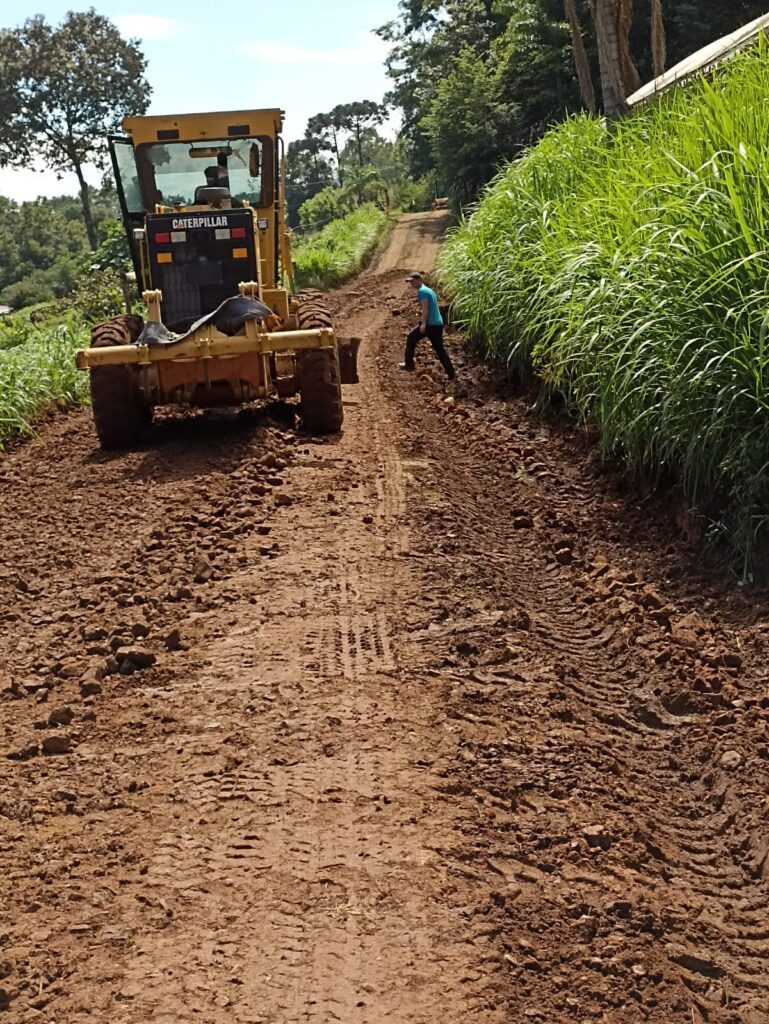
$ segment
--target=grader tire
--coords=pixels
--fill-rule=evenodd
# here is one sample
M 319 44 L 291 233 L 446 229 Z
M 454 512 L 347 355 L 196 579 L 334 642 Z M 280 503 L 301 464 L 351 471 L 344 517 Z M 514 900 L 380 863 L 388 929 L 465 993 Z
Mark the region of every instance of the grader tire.
M 340 431 L 343 423 L 343 411 L 338 359 L 335 351 L 328 349 L 309 349 L 299 355 L 299 379 L 301 399 L 301 414 L 305 429 L 314 434 L 332 434 Z
M 301 399 L 301 412 L 303 424 L 306 430 L 314 434 L 332 434 L 340 431 L 343 423 L 343 408 L 338 355 L 335 349 L 307 349 L 298 354 L 298 380 Z M 304 295 L 298 309 L 298 322 L 300 330 L 308 330 L 332 327 L 332 320 L 330 312 L 318 293 Z
M 94 367 L 90 372 L 90 389 L 94 424 L 102 450 L 113 450 L 131 447 L 138 443 L 145 429 L 149 426 L 152 416 L 151 408 L 141 401 L 137 385 L 137 375 L 134 367 L 123 365 Z M 95 326 L 92 330 L 91 348 L 130 344 L 136 341 L 144 323 L 140 317 L 122 316 Z

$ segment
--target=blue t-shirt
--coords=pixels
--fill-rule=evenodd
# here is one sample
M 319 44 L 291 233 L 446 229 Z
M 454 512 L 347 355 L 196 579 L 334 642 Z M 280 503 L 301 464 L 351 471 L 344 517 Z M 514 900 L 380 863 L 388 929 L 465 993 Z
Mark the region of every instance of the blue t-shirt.
M 426 299 L 428 302 L 428 309 L 427 326 L 443 326 L 444 322 L 440 312 L 436 293 L 429 287 L 422 285 L 417 292 L 417 297 L 421 307 L 421 303 Z

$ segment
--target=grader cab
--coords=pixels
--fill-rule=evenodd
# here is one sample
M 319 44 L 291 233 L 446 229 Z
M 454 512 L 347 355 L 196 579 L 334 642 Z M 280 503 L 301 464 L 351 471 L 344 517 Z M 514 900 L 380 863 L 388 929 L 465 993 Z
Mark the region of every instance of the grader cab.
M 253 110 L 195 115 L 132 117 L 122 122 L 126 136 L 109 138 L 113 167 L 138 288 L 146 308 L 145 317 L 125 315 L 93 327 L 91 347 L 76 353 L 77 367 L 89 370 L 94 423 L 102 448 L 113 449 L 135 445 L 150 424 L 155 406 L 213 407 L 239 405 L 259 399 L 299 395 L 303 426 L 312 433 L 332 433 L 341 429 L 343 417 L 341 383 L 357 383 L 357 339 L 341 343 L 335 337 L 329 312 L 317 293 L 293 296 L 290 235 L 285 216 L 281 110 Z

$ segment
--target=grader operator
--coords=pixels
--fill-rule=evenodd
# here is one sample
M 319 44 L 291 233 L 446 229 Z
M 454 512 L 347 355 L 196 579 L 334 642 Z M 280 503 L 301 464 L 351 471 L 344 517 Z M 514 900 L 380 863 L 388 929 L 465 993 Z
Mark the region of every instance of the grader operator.
M 293 296 L 289 230 L 285 218 L 282 110 L 254 110 L 220 113 L 126 118 L 122 125 L 127 135 L 108 139 L 113 167 L 138 288 L 146 308 L 146 317 L 124 315 L 93 327 L 91 347 L 76 354 L 77 367 L 89 370 L 94 424 L 103 449 L 129 447 L 138 441 L 151 422 L 153 408 L 163 404 L 202 407 L 237 405 L 272 396 L 300 396 L 302 423 L 311 433 L 332 433 L 341 429 L 343 417 L 341 383 L 357 383 L 357 339 L 341 343 L 335 336 L 328 310 L 316 294 Z

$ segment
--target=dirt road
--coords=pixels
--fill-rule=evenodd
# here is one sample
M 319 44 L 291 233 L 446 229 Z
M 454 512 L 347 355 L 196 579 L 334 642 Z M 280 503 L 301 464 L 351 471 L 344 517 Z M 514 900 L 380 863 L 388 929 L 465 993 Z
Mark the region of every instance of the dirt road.
M 760 597 L 693 576 L 693 557 L 666 518 L 662 498 L 640 503 L 616 477 L 601 475 L 588 443 L 557 424 L 543 425 L 454 344 L 461 382 L 449 393 L 430 352 L 420 353 L 420 374 L 403 378 L 395 368 L 414 302 L 399 270 L 369 274 L 331 297 L 340 329 L 363 337 L 361 386 L 347 389 L 344 435 L 321 442 L 298 433 L 288 405 L 228 418 L 167 419 L 140 452 L 110 456 L 97 452 L 86 413 L 60 419 L 0 462 L 2 680 L 0 786 L 0 1018 L 9 1022 L 202 1024 L 453 1024 L 769 1023 L 769 896 L 767 627 Z M 410 268 L 428 263 L 409 230 L 397 240 Z M 419 237 L 436 227 L 412 220 Z

